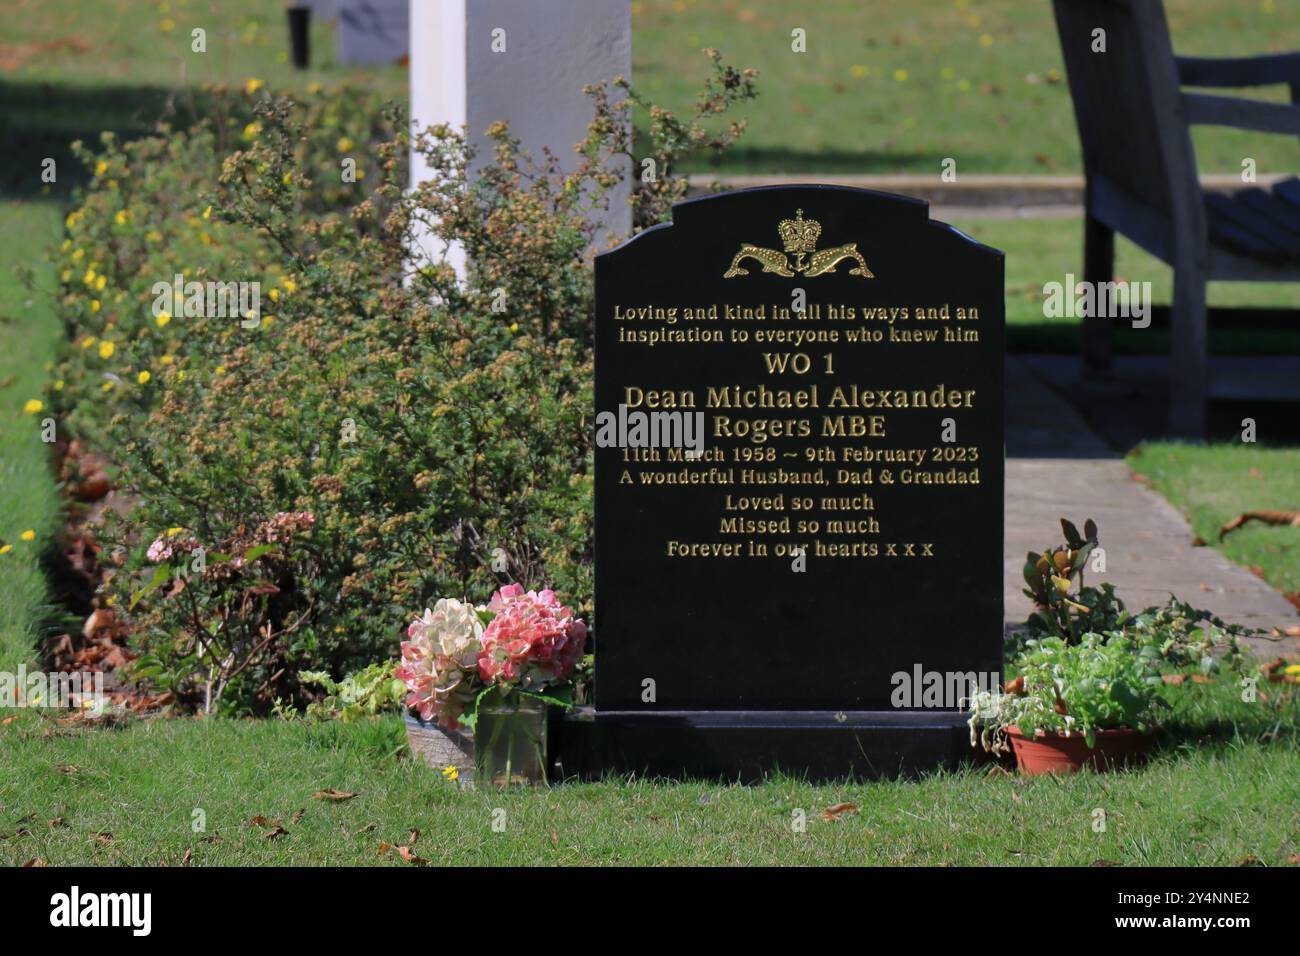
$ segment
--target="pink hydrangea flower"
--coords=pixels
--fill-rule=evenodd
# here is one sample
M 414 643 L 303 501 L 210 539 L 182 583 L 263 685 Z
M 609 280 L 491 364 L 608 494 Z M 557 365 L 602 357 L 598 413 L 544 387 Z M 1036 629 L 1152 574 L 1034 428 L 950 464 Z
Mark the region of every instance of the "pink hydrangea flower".
M 482 648 L 483 626 L 473 605 L 443 598 L 409 625 L 407 633 L 409 640 L 401 644 L 402 662 L 394 674 L 406 684 L 408 691 L 407 704 L 418 711 L 424 720 L 434 720 L 454 730 L 459 717 L 473 696 L 478 656 Z
M 573 611 L 560 603 L 552 590 L 525 592 L 520 584 L 511 584 L 494 593 L 487 609 L 495 614 L 483 635 L 483 648 L 478 657 L 478 674 L 485 682 L 506 687 L 518 686 L 527 689 L 539 689 L 566 679 L 582 657 L 587 635 L 586 625 L 574 616 Z

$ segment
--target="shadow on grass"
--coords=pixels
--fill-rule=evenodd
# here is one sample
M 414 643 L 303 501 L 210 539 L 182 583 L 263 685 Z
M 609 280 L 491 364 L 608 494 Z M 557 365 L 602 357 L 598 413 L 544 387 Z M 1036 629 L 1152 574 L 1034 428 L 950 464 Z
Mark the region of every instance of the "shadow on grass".
M 745 145 L 741 144 L 727 150 L 724 155 L 713 159 L 706 157 L 693 158 L 683 165 L 685 170 L 704 174 L 724 171 L 729 174 L 792 173 L 856 175 L 860 174 L 937 173 L 944 158 L 943 153 L 868 150 L 802 149 L 783 147 L 753 147 Z M 644 149 L 649 141 L 646 131 L 639 128 L 633 133 L 638 150 Z
M 98 85 L 92 86 L 43 82 L 25 82 L 9 78 L 0 80 L 0 152 L 8 161 L 0 178 L 0 195 L 9 198 L 64 198 L 90 177 L 72 153 L 71 143 L 79 139 L 93 148 L 103 131 L 110 131 L 123 140 L 136 138 L 153 130 L 159 122 L 166 121 L 177 127 L 189 124 L 205 107 L 202 91 L 178 91 L 155 87 Z M 42 162 L 47 158 L 55 159 L 56 182 L 49 184 L 42 182 Z

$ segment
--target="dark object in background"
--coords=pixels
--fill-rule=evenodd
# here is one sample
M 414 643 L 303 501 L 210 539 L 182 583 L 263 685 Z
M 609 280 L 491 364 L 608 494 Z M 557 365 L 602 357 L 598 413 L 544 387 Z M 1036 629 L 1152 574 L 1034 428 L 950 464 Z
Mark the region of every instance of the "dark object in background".
M 1086 175 L 1083 281 L 1094 286 L 1114 280 L 1114 233 L 1122 234 L 1174 268 L 1173 307 L 1170 319 L 1168 381 L 1169 432 L 1185 437 L 1205 437 L 1209 398 L 1222 396 L 1222 382 L 1211 390 L 1206 281 L 1300 282 L 1300 228 L 1296 224 L 1300 179 L 1293 177 L 1275 183 L 1268 191 L 1255 186 L 1226 195 L 1202 190 L 1189 128 L 1202 124 L 1295 135 L 1300 115 L 1300 52 L 1241 58 L 1192 58 L 1175 56 L 1162 3 L 1145 0 L 1054 0 L 1054 9 L 1079 130 Z M 1098 311 L 1083 322 L 1084 375 L 1105 379 L 1113 375 L 1112 335 L 1115 319 Z M 1293 105 L 1183 91 L 1184 87 L 1237 89 L 1275 84 L 1289 85 Z M 1252 401 L 1279 399 L 1285 395 L 1252 396 Z M 1294 321 L 1295 310 L 1276 310 Z
M 309 36 L 311 12 L 311 6 L 290 6 L 287 11 L 292 51 L 292 60 L 295 68 L 306 69 L 310 62 L 310 49 Z

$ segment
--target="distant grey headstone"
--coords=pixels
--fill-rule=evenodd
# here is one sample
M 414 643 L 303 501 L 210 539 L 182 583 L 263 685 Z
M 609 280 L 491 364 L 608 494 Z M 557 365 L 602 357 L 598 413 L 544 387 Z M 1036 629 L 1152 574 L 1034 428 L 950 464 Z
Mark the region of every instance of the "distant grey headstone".
M 338 19 L 337 42 L 338 59 L 341 63 L 359 65 L 394 63 L 407 55 L 410 48 L 410 34 L 408 0 L 336 0 Z

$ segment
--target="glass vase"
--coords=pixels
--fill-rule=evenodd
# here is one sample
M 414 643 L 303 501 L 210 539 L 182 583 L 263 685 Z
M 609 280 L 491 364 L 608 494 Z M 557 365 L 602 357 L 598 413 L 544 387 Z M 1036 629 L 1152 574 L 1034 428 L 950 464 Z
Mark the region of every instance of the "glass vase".
M 507 693 L 493 692 L 480 703 L 474 737 L 478 781 L 499 786 L 545 783 L 547 778 L 547 706 L 545 702 L 516 692 Z

